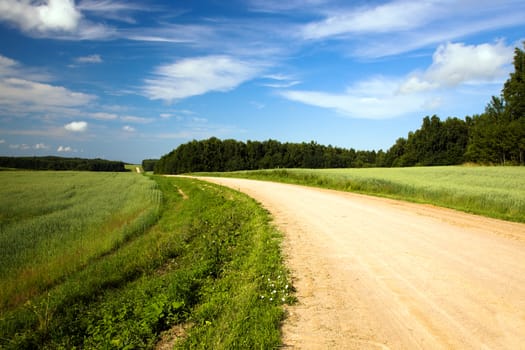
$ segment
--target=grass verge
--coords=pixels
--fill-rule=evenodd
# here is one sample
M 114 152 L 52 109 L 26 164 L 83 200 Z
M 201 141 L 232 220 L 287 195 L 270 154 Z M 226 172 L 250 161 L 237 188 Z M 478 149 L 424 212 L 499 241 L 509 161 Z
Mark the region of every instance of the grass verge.
M 384 168 L 350 169 L 285 169 L 250 171 L 226 173 L 207 173 L 204 175 L 238 177 L 296 184 L 354 192 L 440 206 L 485 216 L 518 222 L 525 222 L 525 167 L 448 166 L 444 167 Z
M 162 332 L 178 325 L 188 328 L 185 336 L 175 340 L 171 346 L 181 349 L 277 348 L 280 343 L 280 323 L 283 317 L 282 304 L 294 301 L 280 254 L 280 235 L 269 222 L 269 215 L 250 198 L 232 190 L 190 179 L 153 177 L 163 197 L 159 221 L 143 233 L 132 237 L 108 253 L 95 259 L 24 303 L 0 314 L 0 347 L 8 349 L 56 348 L 111 349 L 154 348 Z

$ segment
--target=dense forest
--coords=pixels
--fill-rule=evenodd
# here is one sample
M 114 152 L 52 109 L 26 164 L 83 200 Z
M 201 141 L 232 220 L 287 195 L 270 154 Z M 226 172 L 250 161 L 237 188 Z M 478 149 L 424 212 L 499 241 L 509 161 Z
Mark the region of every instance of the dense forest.
M 45 157 L 0 157 L 0 167 L 7 168 L 14 168 L 34 170 L 63 170 L 86 171 L 97 171 L 120 172 L 127 171 L 123 162 L 98 159 L 67 158 L 51 156 Z
M 461 118 L 448 118 L 443 121 L 437 116 L 428 116 L 424 118 L 420 129 L 409 133 L 406 138 L 400 138 L 386 151 L 360 151 L 320 145 L 315 142 L 305 143 L 282 143 L 272 140 L 262 142 L 254 141 L 219 140 L 215 138 L 183 144 L 157 161 L 149 160 L 148 166 L 154 166 L 156 173 L 177 173 L 211 171 L 227 171 L 278 168 L 334 168 L 357 167 L 388 167 L 411 166 L 453 165 L 467 162 L 498 165 L 525 165 L 525 52 L 516 47 L 514 58 L 514 71 L 505 83 L 500 97 L 493 97 L 482 114 Z

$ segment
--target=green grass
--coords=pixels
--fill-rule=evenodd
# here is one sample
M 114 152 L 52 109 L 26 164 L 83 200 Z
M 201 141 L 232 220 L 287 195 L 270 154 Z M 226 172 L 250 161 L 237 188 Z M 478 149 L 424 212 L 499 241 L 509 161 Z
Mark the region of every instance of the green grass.
M 155 183 L 143 177 L 120 173 L 44 172 L 19 172 L 0 172 L 0 180 L 3 185 L 0 190 L 0 277 L 2 284 L 0 291 L 0 311 L 15 306 L 44 291 L 99 257 L 110 252 L 134 235 L 139 234 L 156 221 L 160 202 L 160 194 Z
M 519 222 L 525 222 L 525 167 L 448 166 L 443 167 L 381 168 L 347 169 L 283 169 L 226 173 L 215 173 L 211 175 L 251 178 L 283 182 L 348 191 L 432 204 L 490 217 Z
M 141 193 L 148 198 L 150 188 L 162 192 L 162 202 L 158 211 L 158 221 L 147 229 L 130 236 L 102 254 L 94 256 L 45 287 L 40 289 L 23 303 L 13 303 L 7 295 L 3 305 L 9 305 L 0 315 L 0 348 L 12 349 L 55 348 L 114 349 L 153 348 L 160 337 L 161 332 L 175 325 L 185 325 L 188 334 L 173 345 L 177 348 L 227 349 L 236 348 L 276 349 L 280 343 L 280 323 L 283 317 L 282 304 L 294 301 L 280 254 L 280 234 L 270 224 L 269 215 L 251 199 L 234 191 L 195 180 L 159 177 L 150 178 L 129 173 L 114 181 L 110 173 L 94 182 L 84 179 L 88 173 L 69 173 L 59 180 L 36 178 L 47 173 L 22 173 L 27 178 L 5 179 L 17 182 L 18 196 L 41 198 L 38 202 L 22 204 L 18 216 L 54 216 L 66 209 L 57 204 L 43 212 L 37 208 L 48 202 L 29 183 L 47 184 L 62 201 L 69 195 L 73 204 L 77 195 L 86 202 L 89 196 L 79 196 L 89 189 L 78 190 L 71 196 L 69 183 L 94 185 L 92 196 L 104 189 L 108 197 L 117 196 L 122 191 L 117 182 L 131 191 L 135 182 L 144 183 Z M 30 249 L 37 255 L 45 256 L 46 241 L 54 242 L 58 240 L 51 231 L 41 238 L 38 232 L 30 232 L 42 243 Z M 2 219 L 2 225 L 9 226 L 18 220 Z M 71 238 L 62 244 L 69 248 L 77 241 Z M 63 216 L 62 221 L 76 221 L 77 216 Z M 24 194 L 29 186 L 33 195 Z M 119 210 L 108 213 L 111 219 Z M 27 257 L 21 260 L 31 264 L 31 259 Z M 121 225 L 114 224 L 117 234 Z M 130 205 L 127 199 L 122 205 Z M 19 247 L 10 247 L 16 252 Z M 137 218 L 142 212 L 135 212 Z

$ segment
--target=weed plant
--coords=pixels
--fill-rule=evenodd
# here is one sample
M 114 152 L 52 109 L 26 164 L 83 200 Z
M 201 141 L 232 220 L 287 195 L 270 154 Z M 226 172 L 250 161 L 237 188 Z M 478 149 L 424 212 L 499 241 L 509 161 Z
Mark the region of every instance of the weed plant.
M 227 173 L 212 173 L 216 176 L 242 177 L 298 184 L 374 195 L 406 200 L 421 203 L 427 203 L 491 217 L 520 222 L 525 222 L 525 167 L 455 166 L 435 167 L 383 168 L 345 169 L 284 169 L 251 171 Z
M 154 177 L 163 198 L 158 223 L 143 232 L 133 235 L 105 254 L 94 258 L 41 293 L 0 315 L 0 348 L 13 349 L 54 348 L 112 349 L 153 348 L 160 337 L 161 332 L 176 325 L 185 325 L 188 334 L 172 344 L 175 348 L 229 349 L 233 348 L 262 349 L 277 348 L 280 344 L 280 325 L 283 315 L 282 304 L 293 301 L 287 273 L 283 266 L 279 248 L 280 234 L 270 224 L 268 214 L 251 199 L 231 190 L 190 179 Z M 147 183 L 154 182 L 143 176 L 128 174 Z

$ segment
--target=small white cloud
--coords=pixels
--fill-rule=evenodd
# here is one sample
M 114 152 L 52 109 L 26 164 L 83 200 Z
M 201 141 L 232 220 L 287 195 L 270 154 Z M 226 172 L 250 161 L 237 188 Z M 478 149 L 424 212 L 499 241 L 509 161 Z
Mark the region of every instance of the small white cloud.
M 148 118 L 133 116 L 127 115 L 129 116 L 122 116 L 119 118 L 123 121 L 131 123 L 144 124 L 151 123 L 153 120 L 149 118 Z
M 100 55 L 96 54 L 91 55 L 86 56 L 78 57 L 74 60 L 78 63 L 102 63 L 103 61 Z
M 34 144 L 34 149 L 39 150 L 46 150 L 50 148 L 51 147 L 43 143 L 39 143 L 35 145 Z
M 31 148 L 29 145 L 25 144 L 13 144 L 9 145 L 10 150 L 11 149 L 26 150 L 27 150 Z
M 7 142 L 3 139 L 0 139 L 0 144 L 3 144 Z
M 66 153 L 75 152 L 77 151 L 72 148 L 73 147 L 67 146 L 60 146 L 57 148 L 57 152 L 62 152 Z
M 300 81 L 289 81 L 291 82 L 277 83 L 268 83 L 262 84 L 263 86 L 273 88 L 288 88 L 297 85 L 301 83 Z
M 118 115 L 113 113 L 99 112 L 95 112 L 97 113 L 93 113 L 89 114 L 90 117 L 94 119 L 103 120 L 114 120 L 118 118 Z
M 170 113 L 161 113 L 159 116 L 164 119 L 167 119 L 175 115 L 172 114 Z
M 76 122 L 72 122 L 64 126 L 65 129 L 72 132 L 82 132 L 86 131 L 88 126 L 87 122 L 83 121 L 80 121 Z
M 40 1 L 36 2 L 27 0 L 14 1 L 10 0 L 0 0 L 0 20 L 10 22 L 14 24 L 24 31 L 28 32 L 35 31 L 39 32 L 56 31 L 71 31 L 76 29 L 82 16 L 80 12 L 75 8 L 75 4 L 73 0 L 49 0 L 44 2 Z
M 278 82 L 271 82 L 263 83 L 262 85 L 267 87 L 274 88 L 288 88 L 296 85 L 301 83 L 300 81 L 296 80 L 292 77 L 287 75 L 281 74 L 269 74 L 271 75 L 266 75 L 262 78 L 276 81 Z
M 137 130 L 133 127 L 128 125 L 124 125 L 126 126 L 123 126 L 122 130 L 126 132 L 134 132 Z
M 189 58 L 180 60 L 172 64 L 160 66 L 155 71 L 155 78 L 145 80 L 145 85 L 143 89 L 145 95 L 152 100 L 159 100 L 173 101 L 204 94 L 213 91 L 225 92 L 233 89 L 244 82 L 253 78 L 262 68 L 260 64 L 239 60 L 235 58 L 227 56 L 205 56 L 201 57 Z

